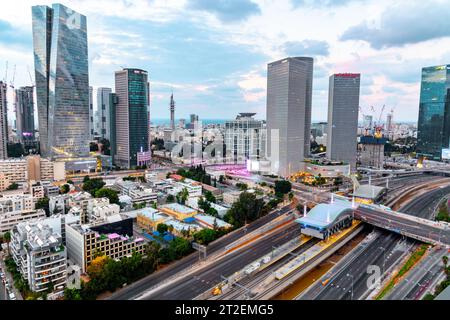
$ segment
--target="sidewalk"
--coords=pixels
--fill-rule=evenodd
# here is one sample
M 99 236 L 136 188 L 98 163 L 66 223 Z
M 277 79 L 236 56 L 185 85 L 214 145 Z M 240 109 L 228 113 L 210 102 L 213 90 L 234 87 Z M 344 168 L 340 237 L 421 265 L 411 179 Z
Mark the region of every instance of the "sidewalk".
M 23 300 L 21 293 L 14 287 L 14 282 L 12 276 L 7 270 L 7 268 L 4 262 L 5 256 L 6 258 L 6 254 L 3 250 L 1 253 L 0 251 L 0 266 L 5 274 L 6 278 L 8 281 L 12 290 L 14 293 L 16 297 L 16 300 Z M 3 283 L 1 286 L 4 291 L 4 288 Z M 9 297 L 7 297 L 7 300 L 9 300 Z

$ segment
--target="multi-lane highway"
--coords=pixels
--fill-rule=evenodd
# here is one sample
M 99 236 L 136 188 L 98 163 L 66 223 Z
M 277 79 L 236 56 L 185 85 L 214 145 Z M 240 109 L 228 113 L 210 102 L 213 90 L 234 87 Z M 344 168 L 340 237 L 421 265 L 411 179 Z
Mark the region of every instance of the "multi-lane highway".
M 121 300 L 126 300 L 133 299 L 143 292 L 157 285 L 162 281 L 183 272 L 193 265 L 198 261 L 198 253 L 194 253 L 178 261 L 173 263 L 167 267 L 160 270 L 116 292 L 106 299 Z M 260 228 L 279 216 L 286 213 L 291 209 L 287 206 L 274 211 L 249 224 L 245 227 L 239 229 L 213 242 L 207 246 L 207 254 L 211 255 L 224 249 L 228 245 L 238 240 L 247 234 Z
M 353 294 L 353 299 L 357 299 L 366 298 L 376 287 L 368 288 L 367 284 L 370 274 L 368 273 L 370 265 L 375 265 L 379 267 L 382 272 L 390 269 L 396 264 L 405 252 L 413 248 L 414 241 L 403 238 L 397 234 L 382 230 L 375 230 L 369 239 L 361 244 L 352 251 L 331 270 L 330 270 L 324 278 L 329 279 L 327 285 L 323 286 L 321 282 L 317 282 L 297 298 L 302 299 L 351 299 Z M 420 196 L 416 199 L 408 203 L 402 210 L 404 213 L 425 218 L 430 218 L 431 211 L 428 208 L 434 208 L 443 196 L 450 193 L 450 187 L 436 189 Z M 378 213 L 378 218 L 372 219 L 382 219 Z M 372 216 L 372 211 L 368 213 Z
M 388 300 L 418 300 L 428 291 L 434 292 L 433 285 L 444 275 L 444 266 L 442 261 L 442 257 L 448 254 L 447 250 L 443 248 L 437 248 L 435 247 L 430 249 L 428 253 L 390 292 L 385 298 Z
M 286 228 L 280 229 L 261 241 L 257 241 L 233 252 L 224 257 L 186 277 L 181 277 L 169 285 L 163 287 L 148 294 L 141 295 L 138 299 L 164 299 L 181 300 L 192 299 L 214 286 L 223 280 L 223 277 L 227 277 L 238 271 L 244 266 L 269 253 L 273 250 L 273 246 L 279 246 L 287 242 L 300 235 L 300 230 L 297 223 L 291 222 Z

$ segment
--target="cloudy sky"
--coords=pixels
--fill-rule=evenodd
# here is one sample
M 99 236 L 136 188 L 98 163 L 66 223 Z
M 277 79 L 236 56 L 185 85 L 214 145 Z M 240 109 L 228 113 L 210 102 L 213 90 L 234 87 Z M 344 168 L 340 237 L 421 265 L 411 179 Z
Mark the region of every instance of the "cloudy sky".
M 113 87 L 115 71 L 124 66 L 149 70 L 152 91 L 151 102 L 152 118 L 167 118 L 170 93 L 173 89 L 177 106 L 177 118 L 186 117 L 191 113 L 197 113 L 202 118 L 232 118 L 239 112 L 257 112 L 259 118 L 265 119 L 267 63 L 289 56 L 313 56 L 314 60 L 313 120 L 325 120 L 327 109 L 328 76 L 337 72 L 357 72 L 362 74 L 361 96 L 360 103 L 363 113 L 371 114 L 370 106 L 374 106 L 378 117 L 382 104 L 389 112 L 393 107 L 395 120 L 417 121 L 421 68 L 425 66 L 450 63 L 450 18 L 449 1 L 327 0 L 75 0 L 61 0 L 63 4 L 87 16 L 88 24 L 90 83 L 95 88 L 101 86 Z M 0 80 L 5 76 L 5 61 L 9 61 L 9 81 L 16 65 L 15 86 L 30 85 L 29 69 L 34 78 L 33 65 L 31 23 L 31 5 L 50 4 L 54 1 L 15 0 L 2 2 L 0 13 Z

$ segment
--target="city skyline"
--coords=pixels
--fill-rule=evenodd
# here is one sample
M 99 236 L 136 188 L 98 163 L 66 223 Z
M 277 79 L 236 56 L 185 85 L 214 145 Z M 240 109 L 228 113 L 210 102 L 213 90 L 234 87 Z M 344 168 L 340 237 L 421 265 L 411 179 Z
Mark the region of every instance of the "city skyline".
M 401 39 L 385 32 L 409 23 L 421 12 L 439 12 L 442 2 L 422 4 L 418 2 L 403 4 L 414 14 L 409 18 L 388 1 L 340 1 L 338 5 L 328 1 L 311 2 L 307 1 L 277 1 L 278 18 L 269 15 L 276 5 L 272 2 L 236 1 L 234 5 L 210 4 L 200 1 L 179 1 L 167 3 L 159 1 L 112 2 L 104 0 L 93 4 L 86 1 L 63 1 L 62 3 L 85 15 L 95 23 L 88 24 L 90 83 L 94 88 L 113 86 L 114 71 L 122 66 L 148 69 L 152 87 L 152 118 L 168 118 L 167 103 L 172 89 L 178 100 L 177 111 L 178 118 L 187 118 L 193 109 L 202 118 L 232 118 L 239 112 L 257 112 L 257 118 L 264 119 L 266 80 L 265 64 L 289 56 L 313 56 L 315 61 L 312 108 L 313 121 L 326 119 L 328 76 L 340 72 L 361 72 L 361 105 L 366 113 L 372 104 L 379 110 L 383 104 L 395 108 L 394 121 L 417 121 L 419 101 L 421 67 L 444 64 L 450 62 L 450 52 L 434 48 L 445 48 L 450 41 L 442 31 L 420 23 Z M 15 80 L 16 87 L 31 85 L 26 66 L 32 68 L 31 24 L 30 5 L 49 4 L 53 1 L 21 1 L 21 4 L 7 4 L 0 14 L 2 33 L 0 48 L 4 54 L 3 59 L 9 62 L 9 82 L 12 76 L 13 65 L 17 65 Z M 293 28 L 299 20 L 304 21 L 308 28 Z M 0 61 L 0 75 L 5 75 L 5 61 Z M 445 23 L 445 13 L 439 17 Z M 280 18 L 286 23 L 278 25 Z

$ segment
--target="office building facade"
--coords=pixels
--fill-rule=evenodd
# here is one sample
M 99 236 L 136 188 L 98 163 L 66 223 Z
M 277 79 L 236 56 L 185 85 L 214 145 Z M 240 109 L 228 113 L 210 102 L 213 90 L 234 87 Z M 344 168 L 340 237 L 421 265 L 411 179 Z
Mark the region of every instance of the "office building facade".
M 226 158 L 228 163 L 246 163 L 247 160 L 252 159 L 257 160 L 265 156 L 265 130 L 263 121 L 254 119 L 255 113 L 240 113 L 235 120 L 225 122 L 225 134 Z
M 41 154 L 46 157 L 69 159 L 84 157 L 89 155 L 89 91 L 87 28 L 86 17 L 60 4 L 53 4 L 51 8 L 47 6 L 32 6 L 33 39 L 37 103 L 39 126 Z
M 25 146 L 32 146 L 35 140 L 34 108 L 33 87 L 22 87 L 15 90 L 16 102 L 15 100 L 16 114 L 16 118 L 17 136 L 19 137 L 19 141 Z
M 273 173 L 283 176 L 288 176 L 299 170 L 300 163 L 305 157 L 309 155 L 311 130 L 311 112 L 312 90 L 313 68 L 313 58 L 307 57 L 292 57 L 276 61 L 268 64 L 267 89 L 267 154 L 271 162 L 271 169 Z
M 149 152 L 149 92 L 148 75 L 147 71 L 136 69 L 124 69 L 115 73 L 115 94 L 117 98 L 116 111 L 116 157 L 115 161 L 118 166 L 125 168 L 131 168 L 138 165 L 138 153 Z
M 98 123 L 98 135 L 103 139 L 111 140 L 111 122 L 110 105 L 111 101 L 110 101 L 112 89 L 110 88 L 101 87 L 97 89 L 97 118 L 96 122 Z
M 350 164 L 352 171 L 356 170 L 357 150 L 358 115 L 359 107 L 360 83 L 360 74 L 354 73 L 341 73 L 330 76 L 329 83 L 328 116 L 327 153 L 327 158 L 331 160 L 344 162 Z
M 417 155 L 426 157 L 435 160 L 442 160 L 442 154 L 448 153 L 444 150 L 450 149 L 450 65 L 443 65 L 439 66 L 425 67 L 422 71 L 418 125 L 417 138 Z

